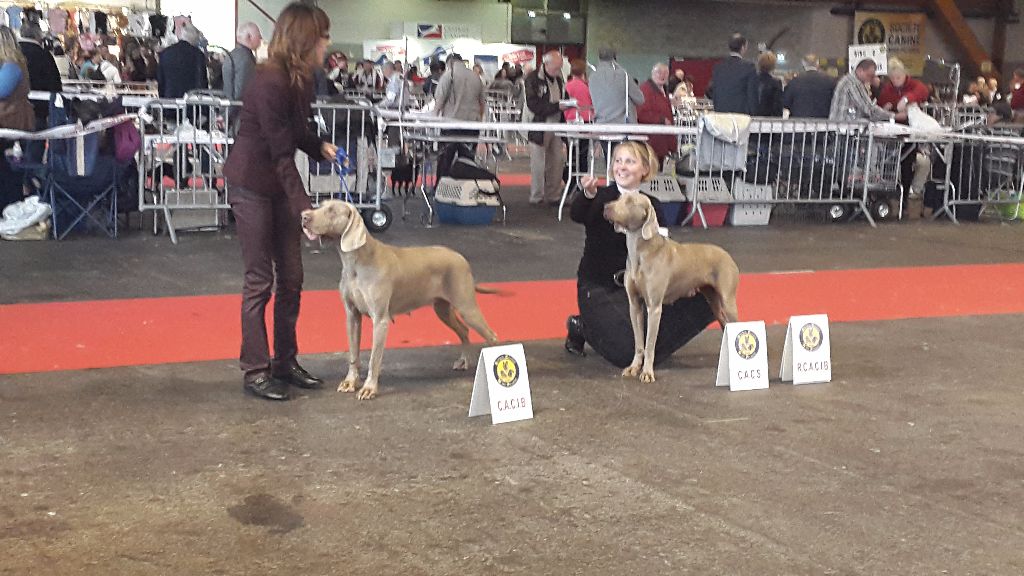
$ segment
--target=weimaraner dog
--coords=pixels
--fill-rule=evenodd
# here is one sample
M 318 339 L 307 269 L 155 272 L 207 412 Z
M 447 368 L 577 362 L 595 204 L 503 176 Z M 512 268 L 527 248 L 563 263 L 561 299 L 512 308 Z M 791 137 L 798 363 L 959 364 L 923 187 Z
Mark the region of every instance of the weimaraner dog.
M 656 214 L 649 198 L 642 194 L 625 194 L 605 206 L 604 217 L 620 232 L 625 234 L 628 253 L 625 274 L 625 284 L 630 306 L 630 316 L 635 342 L 635 355 L 631 365 L 624 369 L 622 376 L 637 377 L 644 382 L 654 382 L 654 350 L 658 335 L 663 305 L 671 303 L 681 298 L 703 294 L 722 327 L 737 320 L 736 292 L 739 280 L 739 270 L 731 256 L 720 247 L 708 244 L 681 244 L 659 235 Z M 647 307 L 647 334 L 644 342 L 642 301 Z
M 349 362 L 348 373 L 338 387 L 339 391 L 352 392 L 359 389 L 358 399 L 372 399 L 377 395 L 381 363 L 389 324 L 394 317 L 431 304 L 439 318 L 457 334 L 462 346 L 460 356 L 452 368 L 456 370 L 468 369 L 469 331 L 467 324 L 483 337 L 489 345 L 497 344 L 497 337 L 486 322 L 477 305 L 475 292 L 498 293 L 475 285 L 470 266 L 464 257 L 448 248 L 437 246 L 404 248 L 387 245 L 370 236 L 357 209 L 349 203 L 332 200 L 323 203 L 319 208 L 302 212 L 302 227 L 311 239 L 319 236 L 339 239 L 339 251 L 343 265 L 340 290 L 346 313 L 349 348 Z M 370 317 L 373 327 L 373 341 L 366 382 L 359 388 L 359 354 L 362 319 L 364 315 Z

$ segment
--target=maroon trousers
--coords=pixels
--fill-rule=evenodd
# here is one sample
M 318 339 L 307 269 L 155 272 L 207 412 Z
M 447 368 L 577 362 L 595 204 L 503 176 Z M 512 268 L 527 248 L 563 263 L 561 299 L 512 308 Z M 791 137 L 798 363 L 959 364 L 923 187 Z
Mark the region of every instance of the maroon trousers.
M 231 203 L 245 267 L 241 314 L 242 338 L 240 360 L 240 366 L 247 376 L 271 370 L 265 311 L 273 290 L 275 298 L 274 311 L 274 364 L 284 366 L 293 362 L 297 353 L 296 330 L 303 279 L 300 220 L 291 210 L 284 194 L 269 197 L 238 187 L 232 187 Z

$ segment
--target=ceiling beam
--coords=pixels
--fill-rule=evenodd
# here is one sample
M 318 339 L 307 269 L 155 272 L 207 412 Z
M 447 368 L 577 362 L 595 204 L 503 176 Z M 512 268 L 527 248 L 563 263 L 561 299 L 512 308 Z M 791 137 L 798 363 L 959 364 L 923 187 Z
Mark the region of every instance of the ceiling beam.
M 966 58 L 969 74 L 976 74 L 990 68 L 992 64 L 989 54 L 968 25 L 962 13 L 954 0 L 930 0 L 938 24 L 942 27 L 953 41 L 955 46 Z M 999 70 L 992 70 L 992 74 L 999 75 Z

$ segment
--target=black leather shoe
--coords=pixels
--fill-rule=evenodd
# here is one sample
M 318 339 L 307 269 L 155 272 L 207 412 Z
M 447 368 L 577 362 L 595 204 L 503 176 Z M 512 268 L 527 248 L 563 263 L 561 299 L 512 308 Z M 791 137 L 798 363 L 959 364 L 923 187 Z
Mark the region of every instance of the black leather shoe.
M 319 389 L 323 387 L 323 380 L 313 376 L 296 363 L 293 363 L 287 367 L 276 368 L 274 372 L 275 378 L 294 386 L 304 389 Z
M 288 384 L 268 374 L 264 373 L 248 379 L 244 383 L 244 391 L 254 396 L 270 400 L 281 401 L 285 401 L 290 399 Z
M 567 329 L 568 333 L 565 342 L 565 347 L 566 351 L 574 355 L 581 356 L 587 356 L 584 349 L 585 339 L 583 332 L 583 326 L 580 316 L 570 316 L 567 321 Z

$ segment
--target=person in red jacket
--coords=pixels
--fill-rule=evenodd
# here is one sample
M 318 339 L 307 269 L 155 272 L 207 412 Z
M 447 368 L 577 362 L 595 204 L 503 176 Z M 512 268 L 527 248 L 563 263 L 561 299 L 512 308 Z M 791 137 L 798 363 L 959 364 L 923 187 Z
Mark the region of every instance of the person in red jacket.
M 644 101 L 637 109 L 637 119 L 639 124 L 673 125 L 673 110 L 670 98 L 666 88 L 669 72 L 667 65 L 659 62 L 653 67 L 650 79 L 641 85 L 641 90 L 644 96 Z M 648 142 L 654 150 L 660 163 L 664 161 L 665 157 L 676 149 L 677 137 L 670 135 L 651 135 Z
M 903 113 L 899 121 L 907 125 L 906 113 L 908 105 L 915 104 L 920 105 L 928 101 L 929 91 L 926 85 L 908 75 L 902 62 L 895 58 L 890 58 L 888 65 L 888 74 L 889 82 L 882 87 L 877 104 L 887 110 Z M 911 219 L 921 218 L 923 211 L 922 193 L 931 173 L 931 162 L 927 148 L 920 147 L 913 153 L 908 153 L 901 164 L 901 180 L 908 193 L 906 206 L 907 216 Z
M 1024 68 L 1016 68 L 1013 73 L 1013 79 L 1011 84 L 1012 88 L 1010 99 L 1010 105 L 1013 112 L 1015 122 L 1024 118 Z
M 927 86 L 918 80 L 911 78 L 907 73 L 905 67 L 901 61 L 895 58 L 890 58 L 888 65 L 888 74 L 889 82 L 882 87 L 877 104 L 885 110 L 900 112 L 905 112 L 907 105 L 912 104 L 922 104 L 928 102 L 929 94 Z

